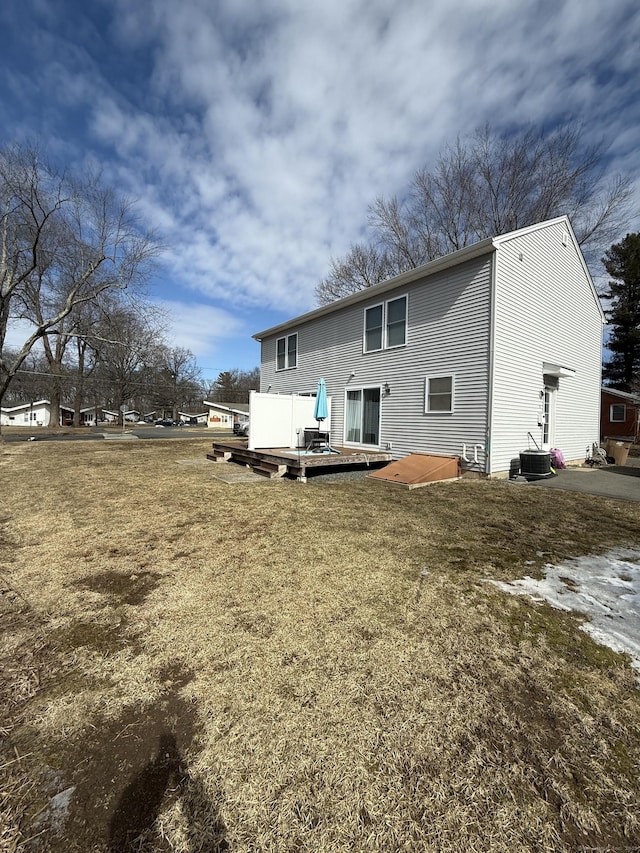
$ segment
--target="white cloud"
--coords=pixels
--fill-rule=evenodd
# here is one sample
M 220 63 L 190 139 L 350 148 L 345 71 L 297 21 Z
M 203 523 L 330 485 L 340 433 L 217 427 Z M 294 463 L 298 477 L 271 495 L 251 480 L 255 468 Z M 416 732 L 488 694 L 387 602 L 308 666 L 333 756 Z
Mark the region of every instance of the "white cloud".
M 114 12 L 102 51 L 112 46 L 115 57 L 107 67 L 86 50 L 56 51 L 47 93 L 85 112 L 98 156 L 118 185 L 138 199 L 142 215 L 161 230 L 168 247 L 164 262 L 172 281 L 185 286 L 181 299 L 193 292 L 227 307 L 266 306 L 292 315 L 312 306 L 314 285 L 325 275 L 331 256 L 340 256 L 362 233 L 369 205 L 377 196 L 402 192 L 415 170 L 431 160 L 443 146 L 488 121 L 500 128 L 530 121 L 547 127 L 566 117 L 582 121 L 586 140 L 612 139 L 612 167 L 638 173 L 640 154 L 636 63 L 640 21 L 634 0 L 608 5 L 596 0 L 574 3 L 462 0 L 454 7 L 446 0 L 326 0 L 322 4 L 285 0 L 218 0 L 137 0 L 118 0 L 102 8 Z M 123 75 L 130 70 L 136 79 L 119 79 L 114 71 L 121 56 Z
M 215 376 L 230 365 L 237 363 L 237 357 L 232 351 L 234 338 L 243 337 L 249 338 L 255 330 L 247 328 L 237 315 L 208 304 L 170 300 L 162 300 L 158 304 L 165 313 L 166 329 L 166 339 L 169 346 L 189 349 L 194 355 L 207 376 Z M 256 343 L 255 356 L 255 364 L 259 359 L 259 352 Z
M 19 351 L 31 335 L 35 330 L 34 325 L 28 321 L 14 319 L 9 321 L 7 328 L 5 340 L 5 345 L 7 348 Z

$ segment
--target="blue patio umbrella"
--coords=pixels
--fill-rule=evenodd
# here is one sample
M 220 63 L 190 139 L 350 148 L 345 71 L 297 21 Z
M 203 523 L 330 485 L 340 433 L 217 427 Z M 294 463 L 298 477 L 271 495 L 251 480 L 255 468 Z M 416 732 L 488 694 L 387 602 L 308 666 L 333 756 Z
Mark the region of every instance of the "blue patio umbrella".
M 328 417 L 328 406 L 325 380 L 322 377 L 318 382 L 314 411 L 314 417 L 318 422 L 320 429 L 320 422 L 324 420 Z

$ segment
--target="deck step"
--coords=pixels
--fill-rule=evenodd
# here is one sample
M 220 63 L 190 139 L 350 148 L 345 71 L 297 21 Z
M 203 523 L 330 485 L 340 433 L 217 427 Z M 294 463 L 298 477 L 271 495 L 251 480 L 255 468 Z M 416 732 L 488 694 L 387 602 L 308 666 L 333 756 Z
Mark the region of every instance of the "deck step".
M 272 463 L 264 463 L 259 465 L 254 463 L 251 467 L 254 472 L 269 479 L 282 478 L 287 472 L 287 465 L 276 465 Z
M 225 462 L 231 460 L 232 453 L 215 450 L 213 454 L 211 453 L 207 453 L 206 456 L 207 459 L 213 462 Z

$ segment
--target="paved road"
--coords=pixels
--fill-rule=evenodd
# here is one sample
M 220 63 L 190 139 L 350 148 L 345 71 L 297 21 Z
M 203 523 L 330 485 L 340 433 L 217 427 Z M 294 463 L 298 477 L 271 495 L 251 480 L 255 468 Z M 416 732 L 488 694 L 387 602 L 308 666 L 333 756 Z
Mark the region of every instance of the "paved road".
M 230 436 L 229 432 L 219 432 L 203 427 L 158 427 L 151 425 L 133 425 L 124 431 L 120 429 L 106 429 L 102 427 L 91 428 L 89 432 L 79 432 L 71 431 L 63 433 L 48 433 L 46 429 L 30 432 L 26 430 L 21 433 L 2 433 L 5 442 L 18 442 L 31 440 L 42 441 L 70 441 L 115 440 L 128 438 L 149 439 L 168 439 L 209 438 L 213 440 Z

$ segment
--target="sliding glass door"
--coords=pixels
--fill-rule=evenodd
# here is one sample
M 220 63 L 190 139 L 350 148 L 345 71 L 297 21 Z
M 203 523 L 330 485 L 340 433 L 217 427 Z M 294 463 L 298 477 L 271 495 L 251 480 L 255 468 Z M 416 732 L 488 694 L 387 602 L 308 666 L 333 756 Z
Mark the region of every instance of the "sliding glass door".
M 346 393 L 345 442 L 349 443 L 379 446 L 380 430 L 380 387 L 371 388 L 348 389 Z

